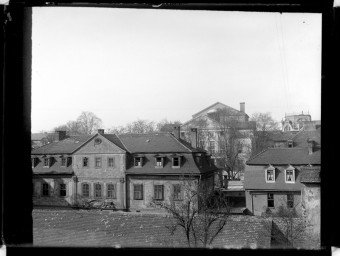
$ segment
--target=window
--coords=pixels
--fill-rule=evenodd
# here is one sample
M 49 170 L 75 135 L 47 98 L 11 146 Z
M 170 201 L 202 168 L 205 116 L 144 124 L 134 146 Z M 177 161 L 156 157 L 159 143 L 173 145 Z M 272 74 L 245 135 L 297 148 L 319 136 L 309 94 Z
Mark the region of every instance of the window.
M 293 208 L 294 206 L 294 195 L 292 194 L 287 194 L 287 208 Z
M 95 160 L 95 167 L 97 168 L 101 168 L 102 164 L 102 160 L 101 157 L 96 157 Z
M 275 169 L 274 167 L 270 165 L 265 171 L 265 179 L 267 183 L 272 183 L 270 182 L 274 183 L 275 181 Z
M 292 140 L 288 140 L 288 146 L 289 148 L 293 148 L 293 141 Z
M 96 183 L 94 187 L 95 191 L 94 191 L 95 193 L 94 194 L 95 198 L 101 198 L 102 196 L 102 185 L 97 183 L 97 185 Z
M 140 157 L 135 157 L 134 160 L 134 166 L 137 167 L 141 167 L 142 165 L 142 158 Z
M 180 136 L 183 140 L 185 137 L 185 132 L 180 132 Z
M 35 166 L 35 158 L 32 158 L 31 160 L 32 166 L 33 169 Z
M 182 200 L 181 187 L 181 185 L 179 184 L 174 184 L 173 187 L 173 199 L 176 200 Z
M 274 194 L 270 193 L 268 193 L 267 196 L 267 201 L 268 207 L 274 207 Z
M 88 192 L 90 192 L 89 185 L 90 184 L 84 183 L 82 185 L 82 196 L 85 197 L 89 197 L 90 193 Z
M 117 199 L 116 198 L 116 185 L 114 184 L 108 184 L 107 187 L 107 198 Z
M 209 150 L 211 153 L 215 153 L 215 141 L 209 141 Z
M 49 184 L 47 183 L 43 183 L 42 186 L 42 196 L 49 196 Z
M 171 167 L 178 168 L 180 167 L 180 157 L 173 157 L 173 166 Z
M 161 157 L 156 157 L 156 167 L 160 168 L 163 167 L 163 158 Z
M 205 142 L 202 140 L 200 140 L 199 143 L 199 147 L 202 149 L 206 148 L 205 147 Z
M 110 157 L 109 159 L 108 157 L 108 167 L 112 167 L 111 168 L 115 167 L 115 163 L 114 158 Z
M 154 199 L 159 200 L 163 200 L 164 197 L 163 196 L 164 186 L 162 185 L 154 185 Z
M 61 166 L 66 167 L 66 160 L 68 160 L 64 157 L 62 157 L 61 160 Z
M 86 157 L 84 157 L 83 160 L 83 167 L 88 167 L 89 165 L 89 159 Z
M 289 166 L 285 171 L 285 179 L 286 183 L 294 183 L 295 181 L 295 169 L 291 166 Z
M 143 200 L 143 184 L 134 184 L 134 200 Z
M 48 158 L 44 158 L 44 167 L 49 167 L 50 163 L 50 159 Z
M 62 183 L 60 183 L 59 186 L 59 193 L 60 197 L 65 197 L 66 195 L 66 184 Z

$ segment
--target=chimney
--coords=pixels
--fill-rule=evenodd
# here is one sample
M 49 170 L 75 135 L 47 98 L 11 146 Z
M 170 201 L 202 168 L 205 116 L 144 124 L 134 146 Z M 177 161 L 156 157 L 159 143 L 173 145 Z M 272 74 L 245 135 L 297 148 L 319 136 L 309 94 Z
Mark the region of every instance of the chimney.
M 308 138 L 307 140 L 308 144 L 308 152 L 309 154 L 313 154 L 313 147 L 314 141 L 312 139 Z
M 240 111 L 244 113 L 245 113 L 245 104 L 246 103 L 242 102 L 240 104 Z
M 98 129 L 98 133 L 102 135 L 103 133 L 104 135 L 104 129 Z
M 58 135 L 58 141 L 64 140 L 66 137 L 66 131 L 57 131 Z
M 174 126 L 173 129 L 174 129 L 173 132 L 176 139 L 180 139 L 180 126 Z
M 190 131 L 191 131 L 190 134 L 191 145 L 193 148 L 197 148 L 197 143 L 198 145 L 197 138 L 197 128 L 191 128 Z

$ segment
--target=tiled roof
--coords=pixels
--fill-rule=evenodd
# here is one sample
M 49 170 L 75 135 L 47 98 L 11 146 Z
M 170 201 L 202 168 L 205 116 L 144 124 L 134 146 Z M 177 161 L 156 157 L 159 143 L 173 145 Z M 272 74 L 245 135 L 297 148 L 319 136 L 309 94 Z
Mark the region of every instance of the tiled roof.
M 180 168 L 172 168 L 172 159 L 170 154 L 166 154 L 166 156 L 164 159 L 164 168 L 156 168 L 155 165 L 155 157 L 154 159 L 155 154 L 144 154 L 143 161 L 143 167 L 134 167 L 133 162 L 133 156 L 126 157 L 128 161 L 126 169 L 126 174 L 142 174 L 173 175 L 190 174 L 197 175 L 218 169 L 213 165 L 209 166 L 207 162 L 203 160 L 203 164 L 201 168 L 198 167 L 193 157 L 192 153 L 182 153 L 182 162 Z
M 119 138 L 127 150 L 132 153 L 167 153 L 174 152 L 181 153 L 198 152 L 199 150 L 193 148 L 186 142 L 182 140 L 177 140 L 172 134 L 159 132 L 160 133 L 138 134 L 125 134 L 119 135 Z
M 234 115 L 246 115 L 246 114 L 242 112 L 231 107 L 219 102 L 217 102 L 204 109 L 200 111 L 193 115 L 191 116 L 194 118 L 200 115 L 201 113 L 206 111 L 210 109 L 213 109 L 214 107 L 219 105 L 218 109 L 219 108 L 223 108 L 227 109 L 232 112 L 233 112 Z
M 32 155 L 47 154 L 70 154 L 77 149 L 91 138 L 94 136 L 92 135 L 83 135 L 81 136 L 71 136 L 61 141 L 53 142 L 33 150 L 31 153 Z
M 102 134 L 102 136 L 103 136 L 116 145 L 122 149 L 126 151 L 127 151 L 127 150 L 124 145 L 123 145 L 121 141 L 117 136 L 116 134 Z
M 321 167 L 304 167 L 302 168 L 301 169 L 301 175 L 300 182 L 305 183 L 320 183 L 321 181 L 321 177 L 320 173 L 321 171 Z
M 299 147 L 308 147 L 308 143 L 307 141 L 308 139 L 312 139 L 314 142 L 316 147 L 321 147 L 321 129 L 319 129 L 315 130 L 301 131 L 296 134 L 293 139 L 294 143 L 294 146 Z
M 53 136 L 57 138 L 58 134 L 56 133 L 50 133 L 44 132 L 46 133 L 32 133 L 31 136 L 31 140 L 36 141 L 36 140 L 40 141 L 42 139 L 47 137 L 48 136 Z
M 170 226 L 173 220 L 170 216 L 158 214 L 109 212 L 91 211 L 79 211 L 33 210 L 33 244 L 36 246 L 85 246 L 136 247 L 187 247 L 186 237 L 182 229 L 178 227 L 172 235 L 167 227 Z M 271 244 L 271 220 L 264 220 L 263 218 L 251 216 L 230 216 L 222 232 L 217 236 L 212 245 L 215 248 L 269 248 Z
M 288 132 L 268 132 L 268 138 L 269 140 L 278 141 L 286 141 L 292 139 L 295 135 L 295 134 Z
M 254 190 L 274 190 L 295 191 L 300 191 L 302 186 L 300 182 L 301 175 L 300 166 L 293 166 L 295 169 L 295 183 L 285 183 L 285 168 L 288 166 L 277 166 L 273 165 L 275 168 L 275 183 L 267 183 L 265 180 L 265 172 L 266 166 L 246 166 L 245 170 L 244 179 L 244 188 L 247 190 L 255 189 Z
M 311 154 L 308 153 L 308 148 L 268 148 L 252 158 L 245 163 L 248 165 L 265 165 L 269 164 L 278 165 L 292 164 L 297 165 L 305 165 L 309 164 L 316 165 L 321 164 L 321 150 L 319 149 Z
M 67 165 L 69 166 L 63 167 L 61 165 L 61 160 L 59 156 L 57 156 L 53 157 L 53 161 L 54 160 L 52 165 L 48 168 L 43 166 L 43 158 L 36 157 L 36 165 L 33 169 L 33 174 L 51 174 L 55 175 L 68 174 L 70 175 L 74 173 L 73 171 L 72 164 Z

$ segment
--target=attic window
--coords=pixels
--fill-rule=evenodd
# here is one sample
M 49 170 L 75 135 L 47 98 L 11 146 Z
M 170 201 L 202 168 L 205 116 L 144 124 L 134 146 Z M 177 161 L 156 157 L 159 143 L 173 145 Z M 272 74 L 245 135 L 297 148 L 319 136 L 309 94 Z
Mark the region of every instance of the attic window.
M 288 183 L 295 183 L 295 168 L 290 165 L 286 170 L 285 168 L 285 182 Z
M 175 168 L 180 168 L 180 157 L 173 157 L 172 161 L 173 163 L 172 167 Z
M 37 158 L 33 158 L 31 159 L 32 167 L 33 169 L 35 167 L 36 159 Z
M 44 167 L 50 167 L 50 158 L 46 158 L 48 157 L 44 158 Z
M 288 148 L 293 148 L 293 141 L 292 140 L 288 140 Z
M 61 165 L 62 167 L 66 167 L 67 161 L 66 157 L 62 157 L 61 160 Z
M 156 164 L 156 168 L 162 168 L 164 165 L 164 157 L 159 157 L 159 156 L 155 158 Z
M 274 183 L 275 181 L 275 169 L 274 167 L 270 165 L 265 171 L 265 179 L 267 183 Z
M 142 167 L 142 157 L 135 157 L 134 160 L 134 166 L 137 167 Z

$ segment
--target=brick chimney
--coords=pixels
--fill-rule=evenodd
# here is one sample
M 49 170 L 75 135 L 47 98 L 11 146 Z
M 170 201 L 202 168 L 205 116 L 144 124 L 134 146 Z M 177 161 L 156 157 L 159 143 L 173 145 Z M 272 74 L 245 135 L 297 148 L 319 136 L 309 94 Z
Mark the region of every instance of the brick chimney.
M 244 113 L 245 113 L 245 104 L 246 103 L 242 102 L 240 104 L 240 111 Z
M 197 148 L 198 141 L 197 140 L 197 128 L 191 128 L 190 131 L 190 135 L 191 145 L 193 148 Z
M 103 133 L 104 135 L 104 129 L 98 129 L 98 133 L 102 135 Z
M 58 135 L 58 141 L 64 140 L 66 137 L 66 131 L 57 131 Z
M 173 129 L 173 133 L 175 137 L 175 138 L 180 139 L 180 126 L 174 126 Z
M 307 140 L 308 144 L 308 152 L 309 154 L 313 154 L 313 150 L 314 142 L 312 139 L 308 138 Z

